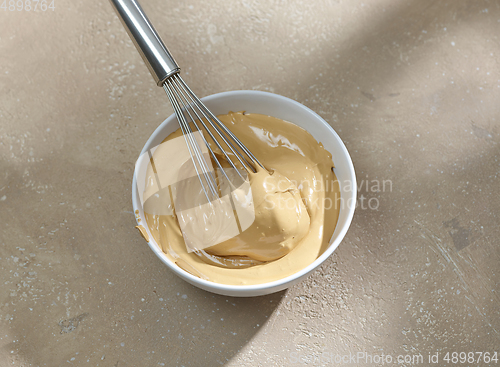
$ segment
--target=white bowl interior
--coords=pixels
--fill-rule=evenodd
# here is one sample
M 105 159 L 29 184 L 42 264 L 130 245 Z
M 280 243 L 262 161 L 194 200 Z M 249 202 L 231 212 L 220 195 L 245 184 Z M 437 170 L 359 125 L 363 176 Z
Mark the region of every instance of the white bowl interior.
M 215 283 L 201 279 L 190 274 L 180 268 L 168 259 L 146 228 L 150 238 L 149 245 L 155 254 L 172 270 L 183 279 L 196 286 L 215 293 L 232 296 L 252 296 L 268 294 L 287 288 L 303 279 L 308 275 L 333 253 L 343 239 L 351 222 L 355 208 L 356 192 L 356 179 L 353 165 L 347 149 L 332 127 L 313 111 L 297 102 L 282 96 L 265 92 L 255 91 L 234 91 L 221 93 L 209 96 L 202 99 L 206 106 L 216 115 L 225 114 L 231 111 L 245 111 L 273 116 L 293 123 L 305 129 L 331 153 L 335 167 L 335 173 L 340 184 L 342 203 L 336 228 L 330 241 L 330 247 L 317 259 L 311 265 L 288 277 L 273 282 L 256 285 L 246 286 L 227 285 Z M 171 114 L 155 131 L 145 145 L 141 154 L 161 143 L 163 139 L 179 127 L 175 116 Z M 133 186 L 132 190 L 134 211 L 139 210 L 139 214 L 137 218 L 141 218 L 141 223 L 146 223 L 136 183 L 136 174 L 134 173 Z

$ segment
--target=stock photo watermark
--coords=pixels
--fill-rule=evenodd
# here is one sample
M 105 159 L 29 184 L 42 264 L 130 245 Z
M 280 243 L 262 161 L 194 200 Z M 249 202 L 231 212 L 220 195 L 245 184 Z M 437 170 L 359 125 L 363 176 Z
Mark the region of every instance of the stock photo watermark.
M 257 179 L 257 186 L 252 186 L 253 182 L 244 170 L 214 168 L 210 163 L 198 167 L 189 150 L 187 150 L 184 136 L 171 139 L 154 146 L 140 156 L 136 163 L 135 174 L 139 204 L 145 212 L 156 215 L 173 215 L 174 210 L 189 253 L 217 245 L 244 232 L 252 226 L 256 220 L 256 207 L 273 211 L 273 215 L 279 216 L 285 212 L 297 214 L 297 218 L 320 218 L 338 212 L 351 212 L 355 209 L 379 211 L 381 197 L 385 194 L 393 191 L 393 182 L 388 179 L 362 179 L 357 184 L 355 180 L 338 180 L 335 175 L 311 175 L 306 179 L 294 180 L 275 172 L 265 175 L 263 182 Z M 189 139 L 197 142 L 201 154 L 208 157 L 209 153 L 200 131 L 189 134 Z
M 55 0 L 0 0 L 0 11 L 7 11 L 14 12 L 19 11 L 32 12 L 30 11 L 36 12 L 55 11 Z
M 324 192 L 326 196 L 322 197 L 316 196 L 312 199 L 307 196 L 304 199 L 305 204 L 311 208 L 328 210 L 333 209 L 345 209 L 350 208 L 354 205 L 361 210 L 378 210 L 380 206 L 380 199 L 378 195 L 392 192 L 393 188 L 392 180 L 364 179 L 359 181 L 358 185 L 348 180 L 343 181 L 333 180 L 303 180 L 299 181 L 289 180 L 278 181 L 278 183 L 273 182 L 270 176 L 265 182 L 271 193 L 265 197 L 267 209 L 275 209 L 277 205 L 281 209 L 295 210 L 296 204 L 294 198 L 288 198 L 276 203 L 271 197 L 274 191 L 280 191 L 285 192 L 291 181 L 291 183 L 304 192 Z M 350 195 L 342 195 L 342 193 L 349 194 L 355 190 L 357 191 L 358 195 L 356 202 L 352 198 L 344 199 Z
M 418 365 L 430 365 L 437 364 L 441 365 L 470 364 L 479 364 L 498 365 L 499 360 L 497 351 L 474 352 L 473 351 L 451 352 L 435 352 L 412 354 L 375 354 L 362 351 L 345 354 L 340 354 L 326 351 L 319 354 L 309 354 L 297 352 L 290 353 L 289 358 L 289 362 L 293 365 L 326 365 L 330 364 L 341 365 L 354 365 L 365 364 L 388 365 L 409 365 L 413 366 Z

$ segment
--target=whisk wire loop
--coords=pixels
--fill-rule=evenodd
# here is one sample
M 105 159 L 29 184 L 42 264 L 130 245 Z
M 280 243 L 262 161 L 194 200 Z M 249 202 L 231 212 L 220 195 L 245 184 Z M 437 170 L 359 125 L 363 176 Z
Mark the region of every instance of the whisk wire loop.
M 203 151 L 193 133 L 198 131 L 211 157 L 219 169 L 217 173 L 221 173 L 228 182 L 232 182 L 216 155 L 204 134 L 208 134 L 215 145 L 220 151 L 229 165 L 241 180 L 245 181 L 247 176 L 242 174 L 242 170 L 256 172 L 256 165 L 263 166 L 243 144 L 203 103 L 182 79 L 178 72 L 163 81 L 163 87 L 173 107 L 187 145 L 197 175 L 204 192 L 208 200 L 219 198 L 218 189 L 219 185 L 211 165 L 207 160 Z M 236 158 L 242 168 L 238 167 L 229 153 Z
M 199 145 L 193 134 L 188 122 L 177 100 L 176 100 L 172 90 L 168 83 L 164 83 L 164 88 L 173 107 L 184 137 L 188 151 L 192 159 L 193 165 L 198 178 L 199 178 L 201 186 L 208 201 L 210 202 L 212 198 L 217 198 L 218 196 L 216 181 L 212 171 L 210 170 Z M 208 186 L 210 193 L 207 191 L 206 186 Z M 205 180 L 206 184 L 202 181 Z
M 183 88 L 190 97 L 193 104 L 197 105 L 200 111 L 211 126 L 216 132 L 245 169 L 250 169 L 255 172 L 255 168 L 246 160 L 230 140 L 227 139 L 218 127 L 223 126 L 227 132 L 231 133 L 210 110 L 208 110 L 201 100 L 196 96 L 182 79 L 179 75 L 178 77 Z M 201 120 L 204 127 L 223 154 L 230 165 L 236 170 L 238 169 L 224 149 L 204 123 L 203 120 Z M 237 144 L 244 151 L 242 143 L 233 135 L 232 137 L 228 134 Z

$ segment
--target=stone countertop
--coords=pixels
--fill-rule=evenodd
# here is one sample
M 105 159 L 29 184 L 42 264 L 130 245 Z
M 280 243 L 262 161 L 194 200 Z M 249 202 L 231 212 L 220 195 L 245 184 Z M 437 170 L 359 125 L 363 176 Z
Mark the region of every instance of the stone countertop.
M 180 280 L 159 261 L 136 231 L 131 202 L 131 182 L 135 160 L 150 134 L 172 111 L 164 92 L 157 87 L 107 1 L 82 2 L 55 0 L 55 9 L 27 11 L 25 0 L 22 11 L 0 10 L 0 303 L 0 366 L 289 366 L 301 362 L 311 365 L 335 365 L 335 358 L 366 353 L 352 365 L 377 365 L 368 359 L 390 355 L 395 366 L 397 356 L 422 356 L 424 366 L 437 352 L 440 366 L 447 352 L 500 352 L 500 197 L 498 193 L 500 166 L 500 3 L 494 1 L 430 0 L 275 1 L 227 0 L 179 2 L 142 0 L 142 5 L 183 69 L 183 77 L 199 96 L 230 90 L 249 89 L 269 91 L 295 99 L 316 111 L 334 127 L 350 150 L 359 182 L 359 202 L 350 231 L 336 252 L 310 278 L 286 291 L 264 297 L 236 299 L 206 293 Z

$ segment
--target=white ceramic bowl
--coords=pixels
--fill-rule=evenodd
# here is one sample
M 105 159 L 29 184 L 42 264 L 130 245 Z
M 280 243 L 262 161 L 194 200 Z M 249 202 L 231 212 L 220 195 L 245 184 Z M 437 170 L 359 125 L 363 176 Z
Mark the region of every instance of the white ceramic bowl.
M 341 139 L 329 124 L 312 110 L 297 102 L 288 98 L 267 92 L 242 90 L 215 94 L 201 99 L 215 115 L 225 114 L 231 111 L 244 111 L 268 115 L 291 122 L 305 129 L 331 153 L 335 167 L 335 173 L 340 184 L 341 198 L 342 203 L 336 228 L 331 239 L 329 248 L 311 264 L 295 274 L 279 280 L 262 284 L 241 286 L 220 284 L 201 279 L 183 270 L 167 258 L 146 228 L 150 239 L 148 243 L 151 249 L 158 257 L 164 263 L 176 274 L 189 283 L 205 290 L 222 295 L 242 297 L 264 295 L 283 290 L 297 283 L 307 277 L 333 253 L 344 237 L 350 225 L 355 210 L 356 192 L 356 180 L 354 168 L 349 154 Z M 160 144 L 164 138 L 177 129 L 178 125 L 175 115 L 171 115 L 156 129 L 143 148 L 141 155 L 151 148 Z M 139 211 L 136 220 L 141 219 L 141 224 L 146 222 L 138 191 L 135 171 L 133 181 L 132 196 L 134 212 Z

